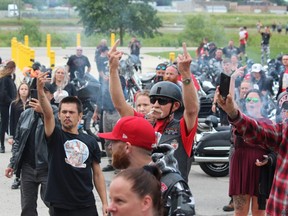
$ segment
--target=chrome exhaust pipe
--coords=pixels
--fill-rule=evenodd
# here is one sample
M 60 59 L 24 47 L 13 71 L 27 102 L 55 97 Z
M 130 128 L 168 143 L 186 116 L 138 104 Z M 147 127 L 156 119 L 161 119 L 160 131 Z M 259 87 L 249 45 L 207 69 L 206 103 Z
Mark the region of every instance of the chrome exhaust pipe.
M 198 156 L 194 156 L 194 161 L 197 162 L 202 163 L 200 162 L 205 162 L 218 163 L 216 162 L 220 163 L 224 163 L 229 162 L 229 158 L 228 156 L 226 157 L 212 157 Z

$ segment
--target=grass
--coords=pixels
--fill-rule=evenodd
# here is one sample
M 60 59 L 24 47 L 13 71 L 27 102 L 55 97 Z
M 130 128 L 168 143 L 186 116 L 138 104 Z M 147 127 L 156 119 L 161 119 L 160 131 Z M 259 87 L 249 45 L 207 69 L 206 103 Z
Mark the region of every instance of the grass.
M 249 35 L 248 46 L 247 44 L 246 50 L 248 57 L 252 59 L 256 62 L 260 62 L 261 58 L 261 35 L 255 30 L 257 29 L 248 29 Z M 270 49 L 271 53 L 270 58 L 274 58 L 278 56 L 279 54 L 284 53 L 288 53 L 288 43 L 287 45 L 288 38 L 288 34 L 286 35 L 282 30 L 282 34 L 279 34 L 275 32 L 272 32 L 272 36 L 270 40 Z M 233 39 L 235 44 L 235 46 L 239 46 L 238 39 L 238 29 L 227 29 L 226 27 L 223 37 L 225 37 L 225 41 L 227 41 L 227 43 L 216 43 L 218 47 L 222 48 L 226 46 L 227 46 L 229 39 Z M 168 58 L 169 54 L 169 52 L 162 52 L 158 53 L 146 53 L 153 56 L 159 56 L 164 58 Z M 191 56 L 195 58 L 195 51 L 190 51 Z M 178 50 L 175 49 L 176 57 L 178 54 Z

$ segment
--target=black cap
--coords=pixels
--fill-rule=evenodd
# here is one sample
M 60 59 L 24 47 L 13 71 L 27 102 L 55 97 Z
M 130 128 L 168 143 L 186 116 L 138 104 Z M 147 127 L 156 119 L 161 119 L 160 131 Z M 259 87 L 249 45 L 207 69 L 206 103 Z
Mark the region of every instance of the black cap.
M 52 84 L 48 83 L 45 83 L 44 90 L 44 91 L 48 91 L 52 94 L 54 94 L 55 90 L 55 89 Z

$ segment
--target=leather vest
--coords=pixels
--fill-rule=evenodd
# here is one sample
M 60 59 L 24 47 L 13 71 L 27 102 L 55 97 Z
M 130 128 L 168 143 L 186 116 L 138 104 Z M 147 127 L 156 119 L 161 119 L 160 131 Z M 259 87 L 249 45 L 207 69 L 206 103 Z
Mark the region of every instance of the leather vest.
M 180 121 L 178 120 L 173 119 L 165 128 L 163 133 L 159 141 L 159 144 L 169 144 L 173 146 L 175 150 L 174 155 L 178 163 L 178 168 L 181 173 L 182 176 L 187 183 L 188 181 L 188 177 L 191 167 L 192 161 L 192 157 L 189 157 L 185 151 L 181 137 L 180 125 Z

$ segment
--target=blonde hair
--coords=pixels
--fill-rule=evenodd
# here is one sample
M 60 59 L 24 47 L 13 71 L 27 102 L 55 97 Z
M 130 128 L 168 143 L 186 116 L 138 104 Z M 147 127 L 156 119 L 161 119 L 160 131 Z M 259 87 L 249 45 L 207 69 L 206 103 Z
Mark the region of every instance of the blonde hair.
M 52 72 L 52 78 L 51 83 L 56 83 L 56 72 L 61 69 L 65 72 L 64 78 L 62 84 L 60 88 L 62 89 L 68 84 L 69 80 L 69 75 L 66 67 L 64 66 L 57 66 L 57 68 L 56 66 Z

